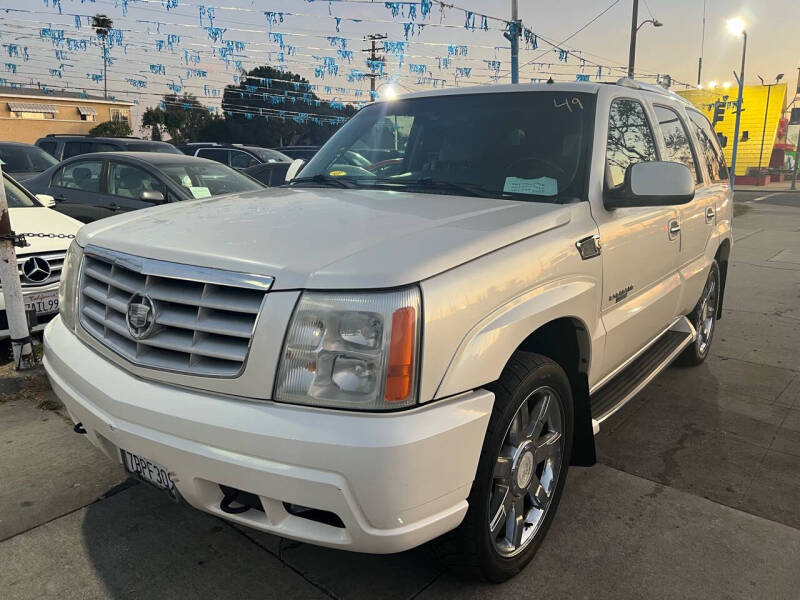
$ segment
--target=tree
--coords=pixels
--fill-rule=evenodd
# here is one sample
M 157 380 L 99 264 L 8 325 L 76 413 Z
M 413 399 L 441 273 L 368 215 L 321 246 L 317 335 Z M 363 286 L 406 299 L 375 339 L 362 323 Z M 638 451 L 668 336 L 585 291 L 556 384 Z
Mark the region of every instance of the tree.
M 91 135 L 102 137 L 124 137 L 131 136 L 133 132 L 128 122 L 123 120 L 124 121 L 107 121 L 99 124 L 90 130 Z
M 164 111 L 158 107 L 154 108 L 147 108 L 142 117 L 142 127 L 144 128 L 151 127 L 151 140 L 162 141 L 162 133 L 161 128 L 164 124 Z
M 185 93 L 181 96 L 174 94 L 165 95 L 159 107 L 147 109 L 142 117 L 142 127 L 151 128 L 151 139 L 162 139 L 162 129 L 166 131 L 174 144 L 180 144 L 192 141 L 197 141 L 202 131 L 211 118 L 210 112 L 193 95 Z
M 223 93 L 222 108 L 225 117 L 209 119 L 201 134 L 203 140 L 234 143 L 248 143 L 270 147 L 298 144 L 318 145 L 324 143 L 342 124 L 333 122 L 329 119 L 340 117 L 347 121 L 357 110 L 353 105 L 334 106 L 328 101 L 321 100 L 312 92 L 308 90 L 309 81 L 295 73 L 266 66 L 261 66 L 241 74 L 239 85 L 228 85 Z M 286 114 L 282 119 L 278 113 L 285 109 Z M 308 115 L 304 119 L 300 114 Z

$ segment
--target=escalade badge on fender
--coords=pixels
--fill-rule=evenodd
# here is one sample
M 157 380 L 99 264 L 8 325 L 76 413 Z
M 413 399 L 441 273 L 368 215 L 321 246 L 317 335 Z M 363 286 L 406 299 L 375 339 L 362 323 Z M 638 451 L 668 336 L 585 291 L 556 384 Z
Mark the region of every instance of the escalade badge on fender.
M 156 315 L 155 306 L 151 298 L 145 294 L 136 292 L 128 301 L 126 313 L 126 322 L 128 330 L 133 339 L 138 340 L 142 340 L 151 336 L 155 329 L 155 325 Z

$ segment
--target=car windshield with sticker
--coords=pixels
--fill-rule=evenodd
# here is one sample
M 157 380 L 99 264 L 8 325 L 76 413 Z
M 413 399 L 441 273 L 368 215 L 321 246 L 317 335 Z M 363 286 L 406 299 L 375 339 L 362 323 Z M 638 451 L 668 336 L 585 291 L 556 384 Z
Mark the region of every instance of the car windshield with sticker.
M 581 92 L 529 91 L 510 93 L 476 93 L 415 97 L 375 103 L 359 111 L 312 159 L 292 185 L 381 188 L 403 191 L 487 197 L 529 201 L 566 202 L 586 198 L 586 184 L 595 109 L 595 94 Z M 354 153 L 365 158 L 367 162 L 350 160 Z

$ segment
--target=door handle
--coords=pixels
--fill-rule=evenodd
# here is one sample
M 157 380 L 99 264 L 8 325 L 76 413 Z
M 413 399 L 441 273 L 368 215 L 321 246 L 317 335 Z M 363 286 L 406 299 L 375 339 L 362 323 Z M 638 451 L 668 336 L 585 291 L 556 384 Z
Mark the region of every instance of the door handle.
M 669 222 L 668 231 L 670 239 L 674 239 L 679 235 L 681 228 L 679 223 L 676 219 Z
M 706 222 L 710 223 L 714 221 L 715 213 L 715 208 L 713 207 L 708 207 L 705 214 Z

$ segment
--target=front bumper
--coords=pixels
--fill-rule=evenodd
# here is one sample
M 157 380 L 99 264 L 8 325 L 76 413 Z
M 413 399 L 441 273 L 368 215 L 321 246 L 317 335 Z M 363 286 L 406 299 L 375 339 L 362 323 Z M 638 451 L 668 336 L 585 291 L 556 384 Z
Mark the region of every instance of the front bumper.
M 467 501 L 495 396 L 482 389 L 411 410 L 387 414 L 371 414 L 309 408 L 229 397 L 139 379 L 92 351 L 56 318 L 45 329 L 45 367 L 53 388 L 75 422 L 82 422 L 92 443 L 114 460 L 121 462 L 120 448 L 158 462 L 172 472 L 180 495 L 194 507 L 261 530 L 305 542 L 363 552 L 386 553 L 402 551 L 421 544 L 459 525 L 467 509 Z M 265 512 L 253 510 L 237 515 L 227 514 L 218 507 L 223 496 L 219 483 L 258 495 Z M 287 503 L 334 513 L 343 523 L 341 528 L 288 512 Z

